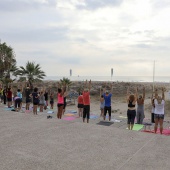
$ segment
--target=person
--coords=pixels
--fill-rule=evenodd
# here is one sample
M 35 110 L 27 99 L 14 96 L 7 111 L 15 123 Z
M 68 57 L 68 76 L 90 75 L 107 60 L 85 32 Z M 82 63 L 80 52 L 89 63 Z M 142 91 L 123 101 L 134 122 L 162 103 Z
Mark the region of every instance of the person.
M 57 104 L 58 110 L 57 113 L 57 118 L 60 119 L 62 118 L 64 103 L 64 87 L 62 90 L 59 86 L 58 90 L 57 97 L 58 102 L 57 100 Z
M 30 96 L 31 92 L 30 87 L 31 86 L 27 85 L 25 90 L 26 102 L 26 110 L 29 110 L 30 109 L 31 97 Z
M 164 113 L 165 99 L 164 90 L 166 89 L 162 88 L 162 97 L 158 95 L 155 96 L 154 105 L 155 103 L 155 112 L 154 119 L 155 123 L 154 130 L 155 134 L 157 132 L 158 124 L 160 125 L 160 133 L 161 135 L 163 131 L 163 127 Z M 156 92 L 157 94 L 157 90 L 156 88 Z
M 46 89 L 44 94 L 45 100 L 45 106 L 48 107 L 48 90 Z
M 42 89 L 39 96 L 39 102 L 40 108 L 40 112 L 43 112 L 44 106 L 45 105 L 46 105 L 45 97 L 44 92 Z
M 83 108 L 84 106 L 83 101 L 83 97 L 82 92 L 80 92 L 78 97 L 77 100 L 78 106 L 77 104 L 78 109 L 78 113 L 79 117 L 82 117 L 83 115 Z
M 105 96 L 101 95 L 101 87 L 100 89 L 100 108 L 101 112 L 100 116 L 103 117 L 104 117 L 104 112 L 105 102 L 104 97 Z
M 128 87 L 127 92 L 127 100 L 128 106 L 127 115 L 127 119 L 128 129 L 131 130 L 133 129 L 135 117 L 136 115 L 136 109 L 135 107 L 138 95 L 137 97 L 137 89 L 135 89 L 135 94 L 130 94 L 129 89 Z
M 137 100 L 137 111 L 136 115 L 137 119 L 137 124 L 143 124 L 143 120 L 145 116 L 144 113 L 144 107 L 145 93 L 145 87 L 143 87 L 143 95 L 139 95 L 138 99 Z M 138 92 L 138 87 L 137 89 L 137 94 Z
M 108 90 L 107 89 L 106 91 L 104 87 L 104 93 L 103 95 L 105 103 L 104 108 L 104 115 L 103 119 L 105 120 L 107 112 L 108 112 L 109 116 L 109 121 L 111 121 L 111 104 L 112 90 L 112 84 L 110 84 L 111 91 L 110 94 Z
M 64 95 L 64 101 L 63 112 L 63 116 L 64 114 L 66 109 L 67 101 L 66 103 L 67 91 L 67 86 L 65 86 L 64 92 L 63 97 Z
M 54 103 L 54 93 L 52 91 L 50 94 L 50 109 L 53 109 Z
M 38 88 L 35 87 L 33 92 L 34 93 L 30 94 L 30 97 L 34 98 L 33 99 L 33 114 L 36 115 L 37 115 L 37 109 L 39 102 Z
M 154 99 L 155 101 L 155 97 L 152 92 L 151 103 L 152 107 L 151 112 L 151 123 L 155 123 L 154 120 L 155 108 Z
M 22 96 L 21 89 L 18 89 L 17 91 L 17 95 L 20 99 L 20 108 L 22 108 Z
M 16 92 L 15 91 L 14 97 L 14 101 L 15 105 L 13 106 L 15 106 L 14 110 L 18 112 L 20 111 L 21 107 L 20 103 L 21 105 L 21 98 L 19 97 L 18 96 Z
M 87 123 L 89 123 L 90 115 L 90 94 L 91 84 L 91 80 L 89 81 L 89 85 L 87 85 L 87 79 L 85 83 L 85 88 L 82 95 L 83 95 L 83 102 L 84 106 L 83 111 L 83 122 L 85 122 L 86 117 L 87 119 Z
M 7 90 L 6 97 L 7 95 L 8 108 L 11 108 L 12 102 L 12 92 L 10 86 Z
M 6 97 L 7 93 L 7 89 L 5 85 L 4 87 L 3 92 L 3 100 L 5 105 L 6 105 L 7 95 Z

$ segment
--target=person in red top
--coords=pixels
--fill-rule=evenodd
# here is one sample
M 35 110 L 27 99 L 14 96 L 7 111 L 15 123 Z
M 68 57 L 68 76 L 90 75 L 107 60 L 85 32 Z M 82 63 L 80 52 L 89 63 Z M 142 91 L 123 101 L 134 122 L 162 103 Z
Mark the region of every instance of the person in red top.
M 86 81 L 86 86 L 85 84 L 86 87 L 83 92 L 83 101 L 84 105 L 83 116 L 83 122 L 85 122 L 85 118 L 87 117 L 87 123 L 89 123 L 90 113 L 90 93 L 91 83 L 91 79 L 89 82 L 89 86 L 87 89 L 87 79 Z
M 8 104 L 8 108 L 11 108 L 12 102 L 12 93 L 11 88 L 8 88 L 7 93 L 7 98 Z
M 77 100 L 78 104 L 77 108 L 78 106 L 78 111 L 79 117 L 82 117 L 83 115 L 83 108 L 84 106 L 83 101 L 83 97 L 82 93 L 80 93 Z

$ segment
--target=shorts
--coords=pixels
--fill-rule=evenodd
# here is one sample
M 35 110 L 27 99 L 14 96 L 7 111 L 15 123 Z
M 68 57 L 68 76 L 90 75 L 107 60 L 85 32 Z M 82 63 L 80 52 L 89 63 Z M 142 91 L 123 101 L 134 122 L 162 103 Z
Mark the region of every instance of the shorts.
M 33 102 L 33 105 L 38 105 L 40 103 L 38 102 Z
M 12 98 L 7 98 L 7 101 L 10 102 L 12 101 Z
M 129 110 L 128 108 L 127 112 L 127 116 L 128 120 L 127 119 L 127 124 L 134 124 L 134 122 L 136 114 L 136 110 Z
M 58 107 L 64 106 L 64 104 L 57 104 Z
M 78 104 L 77 107 L 79 108 L 83 108 L 85 106 L 82 104 Z
M 54 104 L 54 101 L 50 101 L 50 104 Z
M 31 99 L 30 98 L 26 98 L 26 103 L 30 103 L 31 101 Z
M 21 99 L 19 98 L 18 97 L 15 101 L 15 108 L 19 108 L 21 103 Z
M 154 114 L 154 119 L 164 119 L 164 115 L 162 114 Z
M 86 116 L 88 120 L 90 117 L 90 105 L 84 105 L 83 114 L 83 118 L 86 118 Z
M 104 109 L 104 116 L 106 116 L 108 110 L 109 117 L 111 117 L 111 106 L 107 107 L 109 106 L 105 106 Z

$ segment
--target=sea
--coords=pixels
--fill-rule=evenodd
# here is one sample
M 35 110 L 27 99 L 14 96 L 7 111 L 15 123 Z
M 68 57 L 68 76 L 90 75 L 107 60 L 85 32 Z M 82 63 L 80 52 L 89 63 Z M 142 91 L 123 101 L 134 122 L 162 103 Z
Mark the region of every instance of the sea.
M 120 82 L 163 82 L 170 83 L 170 76 L 155 76 L 153 79 L 153 76 L 47 76 L 45 79 L 45 80 L 50 81 L 59 81 L 60 79 L 67 78 L 71 81 L 84 81 L 88 80 L 89 82 L 89 80 L 94 81 L 106 81 L 117 82 L 115 81 Z

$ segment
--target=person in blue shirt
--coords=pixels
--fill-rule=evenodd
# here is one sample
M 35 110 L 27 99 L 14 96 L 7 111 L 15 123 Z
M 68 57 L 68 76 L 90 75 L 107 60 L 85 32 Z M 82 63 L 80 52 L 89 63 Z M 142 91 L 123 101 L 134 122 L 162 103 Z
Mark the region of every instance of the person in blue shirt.
M 107 112 L 108 112 L 109 116 L 109 122 L 111 119 L 111 104 L 112 90 L 112 83 L 110 86 L 111 90 L 109 94 L 109 91 L 104 89 L 104 93 L 103 96 L 105 101 L 104 112 L 104 118 L 103 116 L 104 120 L 105 120 Z

